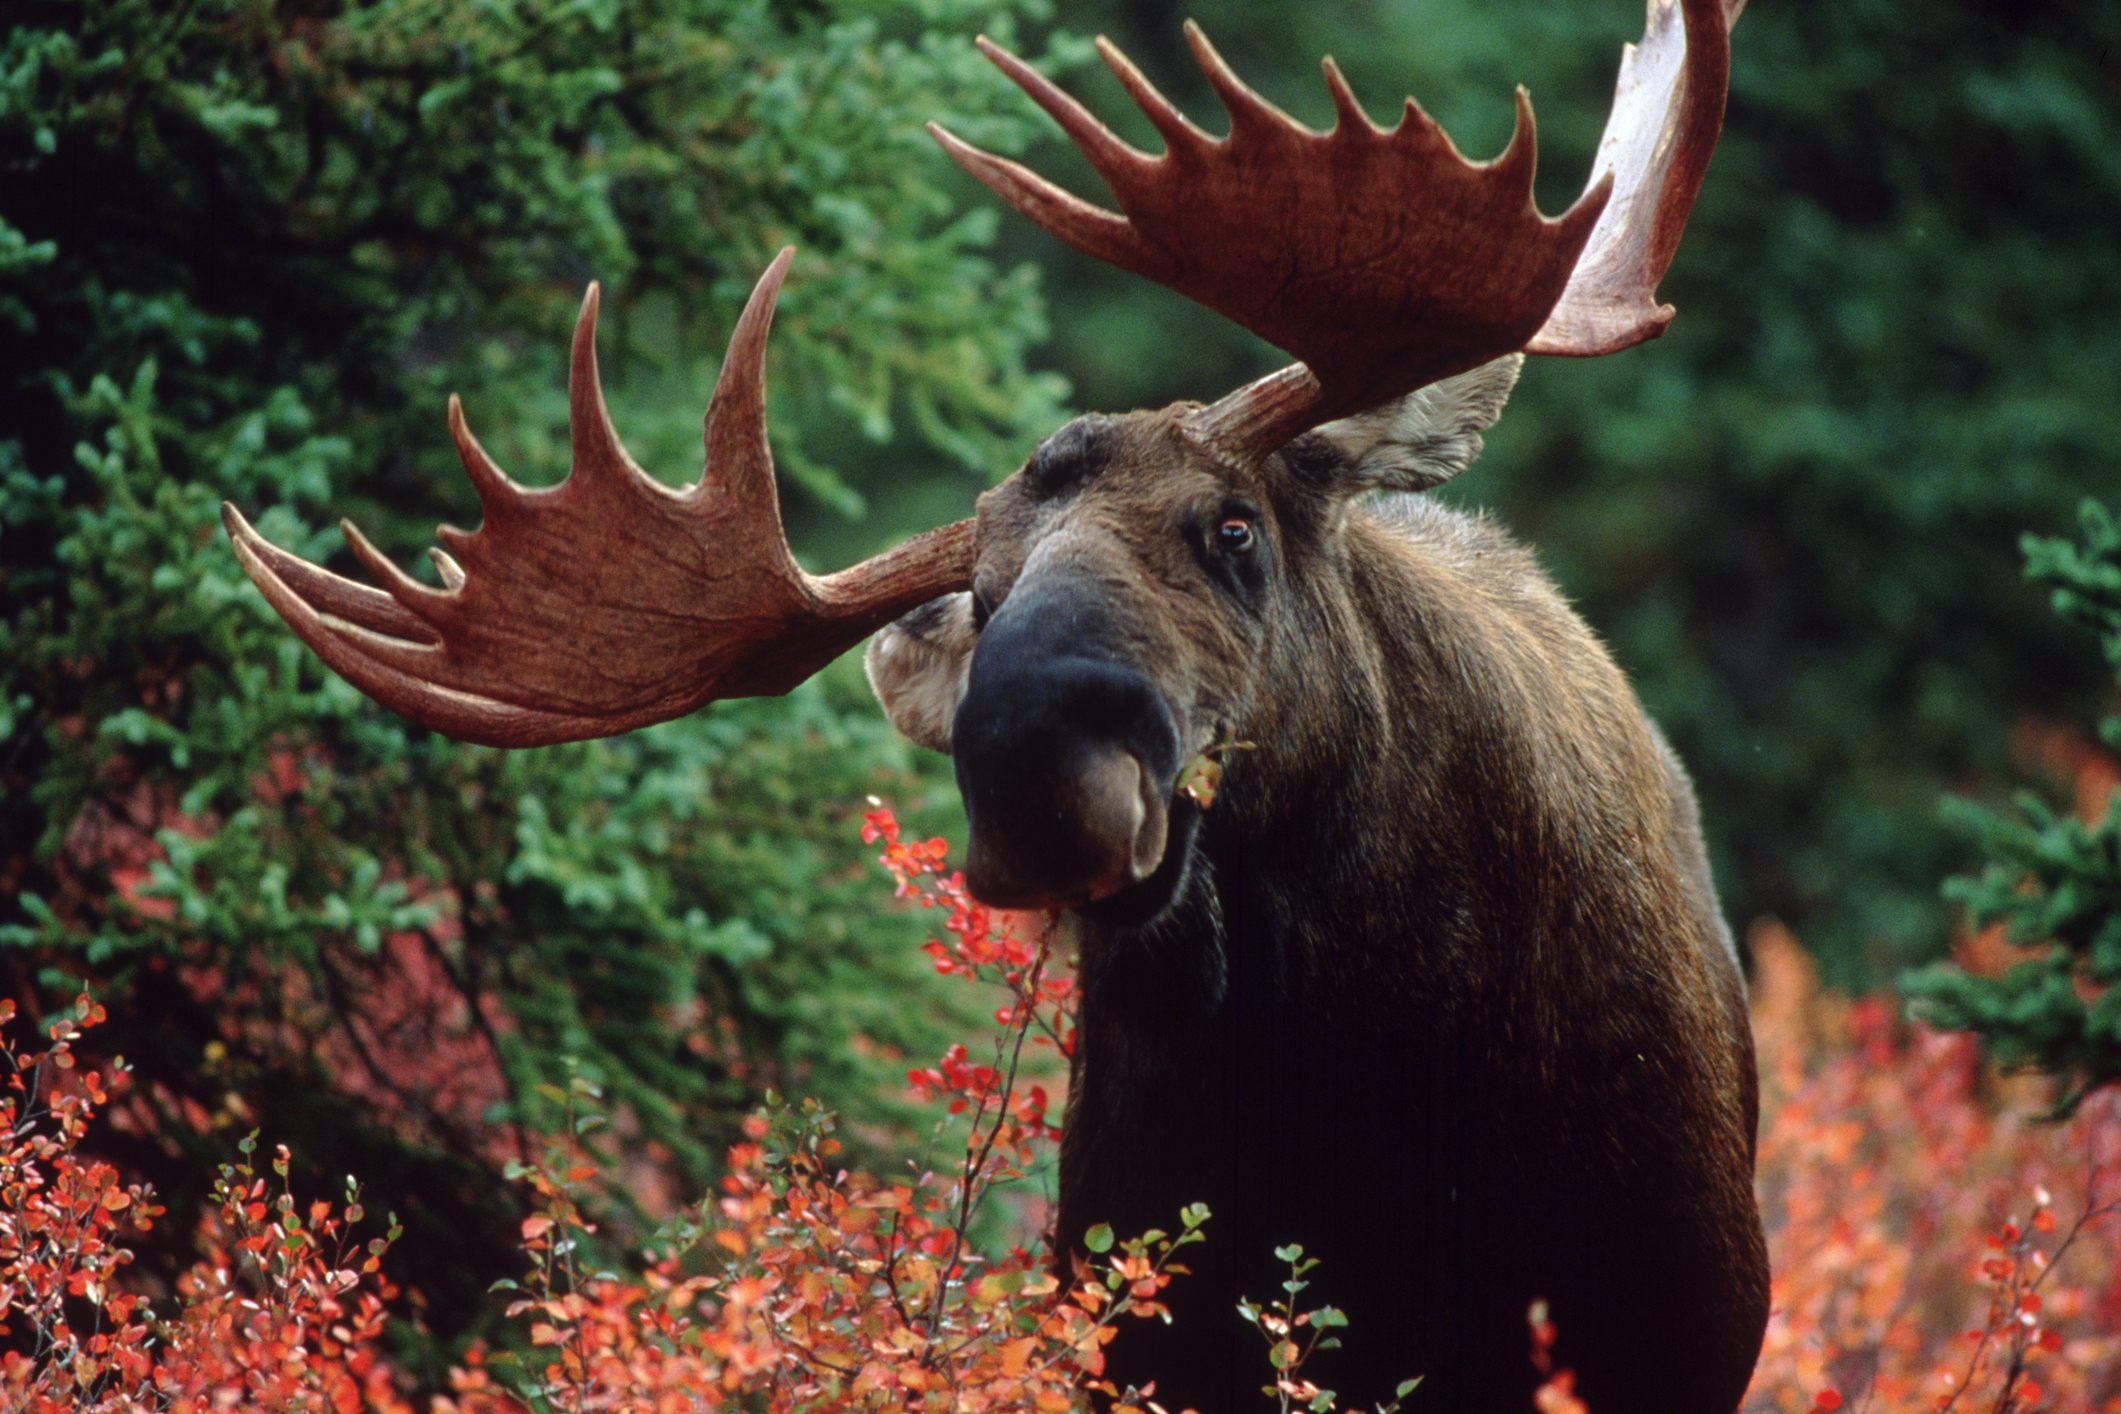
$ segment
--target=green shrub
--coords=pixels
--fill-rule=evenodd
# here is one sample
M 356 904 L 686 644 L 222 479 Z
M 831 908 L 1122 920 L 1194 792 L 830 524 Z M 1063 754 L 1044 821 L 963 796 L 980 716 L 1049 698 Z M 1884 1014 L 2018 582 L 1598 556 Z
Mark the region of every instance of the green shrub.
M 2121 792 L 2111 792 L 2098 819 L 2083 820 L 2027 792 L 2019 795 L 2017 816 L 2000 814 L 1963 799 L 1950 802 L 1950 815 L 1978 838 L 1988 862 L 1979 874 L 1952 879 L 1944 892 L 1965 907 L 1974 925 L 2004 924 L 2010 941 L 2036 950 L 1997 978 L 1972 974 L 1950 964 L 1935 964 L 1903 982 L 1919 1016 L 1941 1026 L 1978 1032 L 2002 1065 L 2052 1072 L 2061 1082 L 2054 1110 L 2067 1115 L 2093 1088 L 2121 1080 L 2121 915 Z M 2121 525 L 2099 502 L 2087 501 L 2081 509 L 2083 544 L 2028 535 L 2023 542 L 2028 577 L 2053 585 L 2052 604 L 2060 617 L 2096 632 L 2117 678 L 2121 680 Z M 2104 719 L 2099 734 L 2108 748 L 2121 753 L 2121 716 Z
M 564 340 L 587 279 L 607 284 L 602 350 L 615 418 L 641 460 L 666 475 L 696 474 L 700 415 L 740 300 L 781 243 L 802 247 L 772 344 L 775 426 L 793 519 L 850 554 L 889 532 L 845 519 L 911 467 L 964 501 L 1059 418 L 1060 383 L 1023 362 L 1044 321 L 1034 277 L 984 256 L 996 225 L 919 127 L 931 116 L 1006 150 L 1029 124 L 962 32 L 974 16 L 1003 35 L 1026 5 L 723 0 L 515 5 L 33 2 L 15 7 L 0 57 L 0 599 L 0 991 L 40 1011 L 91 985 L 111 1013 L 100 1043 L 127 1056 L 142 1084 L 107 1148 L 189 1214 L 208 1193 L 229 1132 L 263 1126 L 318 1176 L 359 1172 L 407 1223 L 396 1274 L 446 1333 L 511 1259 L 519 1204 L 498 1176 L 578 1070 L 608 1095 L 633 1160 L 688 1196 L 713 1175 L 741 1117 L 770 1084 L 827 1099 L 875 1159 L 908 1123 L 887 1086 L 942 1033 L 914 922 L 882 912 L 845 864 L 862 797 L 885 790 L 928 821 L 955 808 L 944 769 L 889 736 L 851 665 L 781 700 L 734 703 L 621 740 L 510 754 L 461 746 L 408 725 L 321 669 L 246 585 L 217 526 L 224 497 L 299 554 L 352 568 L 330 518 L 348 512 L 405 562 L 442 518 L 473 525 L 478 513 L 441 421 L 451 387 L 502 464 L 531 483 L 565 472 Z M 181 1269 L 186 1223 L 148 1260 Z M 859 470 L 829 474 L 812 446 Z

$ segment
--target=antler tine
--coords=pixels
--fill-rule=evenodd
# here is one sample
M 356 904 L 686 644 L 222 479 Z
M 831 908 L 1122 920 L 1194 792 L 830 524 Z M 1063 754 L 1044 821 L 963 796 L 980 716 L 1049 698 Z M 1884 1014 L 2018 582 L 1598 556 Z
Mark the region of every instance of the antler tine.
M 348 580 L 317 567 L 263 539 L 232 505 L 223 503 L 223 521 L 239 560 L 283 617 L 291 617 L 276 595 L 284 596 L 303 613 L 327 615 L 405 641 L 437 641 L 433 629 L 383 591 Z
M 588 485 L 598 478 L 613 476 L 638 480 L 645 485 L 662 489 L 627 454 L 611 421 L 601 387 L 595 336 L 601 300 L 600 283 L 592 281 L 587 288 L 571 341 L 568 380 L 570 441 L 573 461 L 569 481 Z
M 765 401 L 765 359 L 774 307 L 794 255 L 794 247 L 785 247 L 765 271 L 736 326 L 703 421 L 705 456 L 702 491 L 770 509 L 778 526 L 778 495 L 771 455 Z
M 971 522 L 946 527 L 838 574 L 817 580 L 796 566 L 782 538 L 764 410 L 764 355 L 774 302 L 793 253 L 786 249 L 761 278 L 738 324 L 706 418 L 707 466 L 698 485 L 675 491 L 647 477 L 619 443 L 601 392 L 593 343 L 599 294 L 592 285 L 576 328 L 570 367 L 572 473 L 557 487 L 528 489 L 510 480 L 479 447 L 452 398 L 451 432 L 485 509 L 478 531 L 441 530 L 455 555 L 431 551 L 446 588 L 430 589 L 401 572 L 350 524 L 344 527 L 354 554 L 385 583 L 388 593 L 348 581 L 270 545 L 230 506 L 223 518 L 245 570 L 275 608 L 326 663 L 387 706 L 451 736 L 494 745 L 523 746 L 606 735 L 684 714 L 711 699 L 783 693 L 880 625 L 921 603 L 970 583 Z
M 1153 160 L 1119 138 L 1079 102 L 1028 65 L 981 34 L 974 40 L 977 47 L 1060 125 L 1094 168 L 1109 181 L 1129 167 L 1147 163 Z
M 1624 47 L 1613 109 L 1602 137 L 1592 179 L 1613 178 L 1618 194 L 1599 220 L 1569 286 L 1527 352 L 1583 356 L 1611 353 L 1662 333 L 1675 311 L 1656 302 L 1655 288 L 1671 262 L 1719 135 L 1728 85 L 1730 33 L 1745 0 L 1649 0 L 1642 42 Z
M 1322 73 L 1336 110 L 1336 125 L 1356 129 L 1367 129 L 1374 133 L 1381 133 L 1354 95 L 1345 77 L 1332 57 L 1328 56 L 1321 60 Z
M 1231 120 L 1233 141 L 1241 133 L 1248 132 L 1256 137 L 1285 134 L 1290 129 L 1305 133 L 1309 131 L 1242 81 L 1228 65 L 1197 23 L 1189 19 L 1183 23 L 1183 34 L 1194 57 Z
M 1094 40 L 1098 53 L 1138 107 L 1162 136 L 1171 154 L 1180 154 L 1212 144 L 1215 139 L 1184 116 L 1113 43 L 1101 35 Z
M 433 628 L 438 630 L 445 619 L 449 592 L 433 590 L 408 576 L 378 550 L 350 519 L 341 518 L 340 529 L 351 550 L 370 572 L 383 581 L 392 600 Z
M 438 547 L 429 547 L 428 553 L 446 587 L 451 590 L 460 589 L 466 581 L 466 577 L 461 567 L 449 554 Z
M 1513 92 L 1514 109 L 1512 134 L 1503 151 L 1484 165 L 1485 169 L 1498 184 L 1522 185 L 1529 197 L 1536 174 L 1537 156 L 1536 122 L 1529 92 L 1519 85 Z M 1577 205 L 1590 205 L 1595 209 L 1591 229 L 1610 201 L 1612 181 L 1595 176 Z M 1437 137 L 1448 145 L 1449 137 L 1431 123 Z
M 1173 269 L 1171 261 L 1142 240 L 1140 234 L 1125 219 L 1080 199 L 1018 163 L 988 153 L 962 141 L 939 124 L 930 121 L 926 130 L 963 168 L 1020 211 L 1070 245 L 1108 263 L 1164 283 Z M 982 37 L 977 41 L 987 56 L 1057 120 L 1108 184 L 1118 181 L 1126 164 L 1155 161 L 1125 144 L 1070 97 L 1044 77 Z
M 451 392 L 447 406 L 448 428 L 462 464 L 480 499 L 482 508 L 507 504 L 530 489 L 515 482 L 493 462 L 469 428 L 459 396 Z M 464 532 L 445 527 L 445 535 L 464 536 Z M 585 313 L 593 314 L 593 306 L 585 298 Z M 592 282 L 591 299 L 597 287 Z

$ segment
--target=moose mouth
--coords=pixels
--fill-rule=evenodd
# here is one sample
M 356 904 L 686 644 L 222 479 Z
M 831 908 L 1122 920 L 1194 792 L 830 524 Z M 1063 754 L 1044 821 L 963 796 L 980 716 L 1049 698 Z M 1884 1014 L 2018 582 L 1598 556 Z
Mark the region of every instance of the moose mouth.
M 1171 799 L 1161 859 L 1153 872 L 1143 879 L 1103 897 L 1074 907 L 1079 916 L 1106 929 L 1135 929 L 1147 925 L 1163 915 L 1180 896 L 1189 874 L 1193 853 L 1193 841 L 1202 818 L 1202 807 L 1192 799 L 1180 794 Z
M 1113 795 L 1118 796 L 1139 781 L 1143 787 L 1123 805 L 1106 804 L 1107 822 L 1113 828 L 1102 849 L 1083 851 L 1096 862 L 1073 871 L 1066 866 L 1080 847 L 1060 838 L 1049 840 L 1050 849 L 1032 851 L 1028 862 L 1041 876 L 1012 870 L 1021 857 L 994 846 L 994 836 L 975 827 L 966 864 L 966 885 L 977 899 L 997 908 L 1072 910 L 1091 922 L 1110 928 L 1139 928 L 1161 916 L 1179 896 L 1188 875 L 1196 832 L 1204 814 L 1199 801 L 1174 789 L 1155 790 L 1143 772 L 1114 765 Z M 1129 836 L 1125 826 L 1138 820 Z
M 1175 797 L 1182 759 L 1179 731 L 1167 704 L 1151 680 L 1127 663 L 1084 655 L 990 656 L 992 624 L 951 730 L 954 766 L 971 828 L 965 878 L 972 895 L 991 906 L 1031 909 L 1078 909 L 1131 891 L 1157 878 L 1170 855 L 1173 818 L 1194 808 L 1191 801 Z
M 965 878 L 972 895 L 991 906 L 1027 909 L 1080 909 L 1137 889 L 1158 876 L 1170 853 L 1174 800 L 1186 754 L 1178 717 L 1157 676 L 1142 660 L 1139 631 L 1113 605 L 1070 575 L 1019 582 L 980 633 L 950 731 L 953 764 L 971 829 Z
M 1125 749 L 1105 743 L 1088 751 L 1074 769 L 1039 781 L 1019 779 L 1003 813 L 980 809 L 968 790 L 967 802 L 973 823 L 965 877 L 972 895 L 991 906 L 1024 909 L 1067 909 L 1105 927 L 1139 928 L 1163 914 L 1180 894 L 1188 875 L 1195 835 L 1214 792 L 1200 789 L 1199 754 L 1183 770 L 1160 774 Z
M 966 865 L 966 884 L 975 897 L 992 906 L 1014 908 L 1075 908 L 1105 899 L 1151 879 L 1165 860 L 1172 787 L 1132 752 L 1112 742 L 1096 742 L 1072 753 L 1073 761 L 1055 762 L 1049 758 L 1017 776 L 1017 786 L 995 810 L 967 797 L 973 827 Z

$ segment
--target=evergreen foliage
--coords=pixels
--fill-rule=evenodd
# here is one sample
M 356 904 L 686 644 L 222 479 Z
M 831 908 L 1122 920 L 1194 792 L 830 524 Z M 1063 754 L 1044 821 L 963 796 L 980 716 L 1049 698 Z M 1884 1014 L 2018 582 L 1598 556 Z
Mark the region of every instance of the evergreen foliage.
M 477 523 L 440 414 L 452 386 L 503 465 L 532 483 L 565 473 L 564 341 L 587 278 L 607 282 L 603 353 L 615 419 L 646 466 L 696 474 L 700 417 L 735 310 L 779 244 L 801 245 L 771 346 L 775 427 L 797 517 L 838 519 L 911 465 L 966 499 L 1060 418 L 1057 380 L 1023 365 L 1044 324 L 1033 277 L 983 256 L 995 228 L 918 125 L 933 116 L 1006 150 L 1029 126 L 962 31 L 971 14 L 1005 34 L 1012 12 L 939 0 L 462 5 L 399 0 L 356 6 L 94 0 L 14 6 L 0 69 L 0 641 L 0 990 L 37 1012 L 92 985 L 141 1084 L 113 1155 L 192 1213 L 236 1133 L 262 1126 L 326 1189 L 354 1172 L 407 1224 L 398 1275 L 448 1331 L 512 1257 L 517 1202 L 500 1175 L 529 1129 L 558 1125 L 572 1075 L 600 1085 L 632 1155 L 685 1195 L 699 1190 L 767 1085 L 825 1097 L 874 1157 L 906 1124 L 886 1084 L 943 1045 L 918 923 L 888 910 L 853 861 L 865 794 L 949 809 L 946 772 L 891 737 L 850 664 L 780 701 L 735 703 L 620 740 L 512 754 L 455 745 L 383 712 L 318 665 L 246 584 L 217 526 L 224 497 L 297 552 L 351 569 L 330 516 L 348 512 L 405 562 L 441 519 Z M 805 448 L 866 446 L 863 474 L 830 475 Z M 166 1271 L 185 1257 L 182 1222 L 158 1257 Z
M 2031 792 L 2020 794 L 2016 819 L 1960 799 L 1949 802 L 1949 814 L 1978 837 L 1988 861 L 1980 874 L 1949 880 L 1945 893 L 1964 904 L 1975 925 L 2004 924 L 2010 941 L 2039 950 L 1997 978 L 1971 974 L 1947 963 L 1934 965 L 1904 980 L 1918 1014 L 1937 1025 L 1979 1032 L 2002 1064 L 2050 1072 L 2064 1081 L 2054 1109 L 2069 1114 L 2093 1087 L 2121 1081 L 2121 850 L 2121 791 L 2110 793 L 2100 817 L 2089 821 L 2052 808 Z M 2028 577 L 2053 585 L 2052 602 L 2059 616 L 2099 634 L 2109 664 L 2121 680 L 2121 525 L 2103 505 L 2089 500 L 2081 509 L 2083 545 L 2027 535 L 2023 542 Z M 2109 716 L 2099 731 L 2107 748 L 2121 753 L 2121 716 Z

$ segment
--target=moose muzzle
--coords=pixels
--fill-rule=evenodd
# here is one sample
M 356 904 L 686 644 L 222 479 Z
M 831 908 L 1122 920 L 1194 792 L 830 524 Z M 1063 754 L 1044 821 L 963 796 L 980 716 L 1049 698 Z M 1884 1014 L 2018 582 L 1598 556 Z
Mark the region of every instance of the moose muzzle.
M 1171 712 L 1153 682 L 1116 649 L 1121 636 L 1105 615 L 1058 585 L 1013 594 L 982 632 L 952 730 L 953 763 L 972 829 L 965 873 L 971 893 L 989 905 L 1020 908 L 1071 907 L 1102 899 L 1148 878 L 1163 860 L 1180 743 Z

